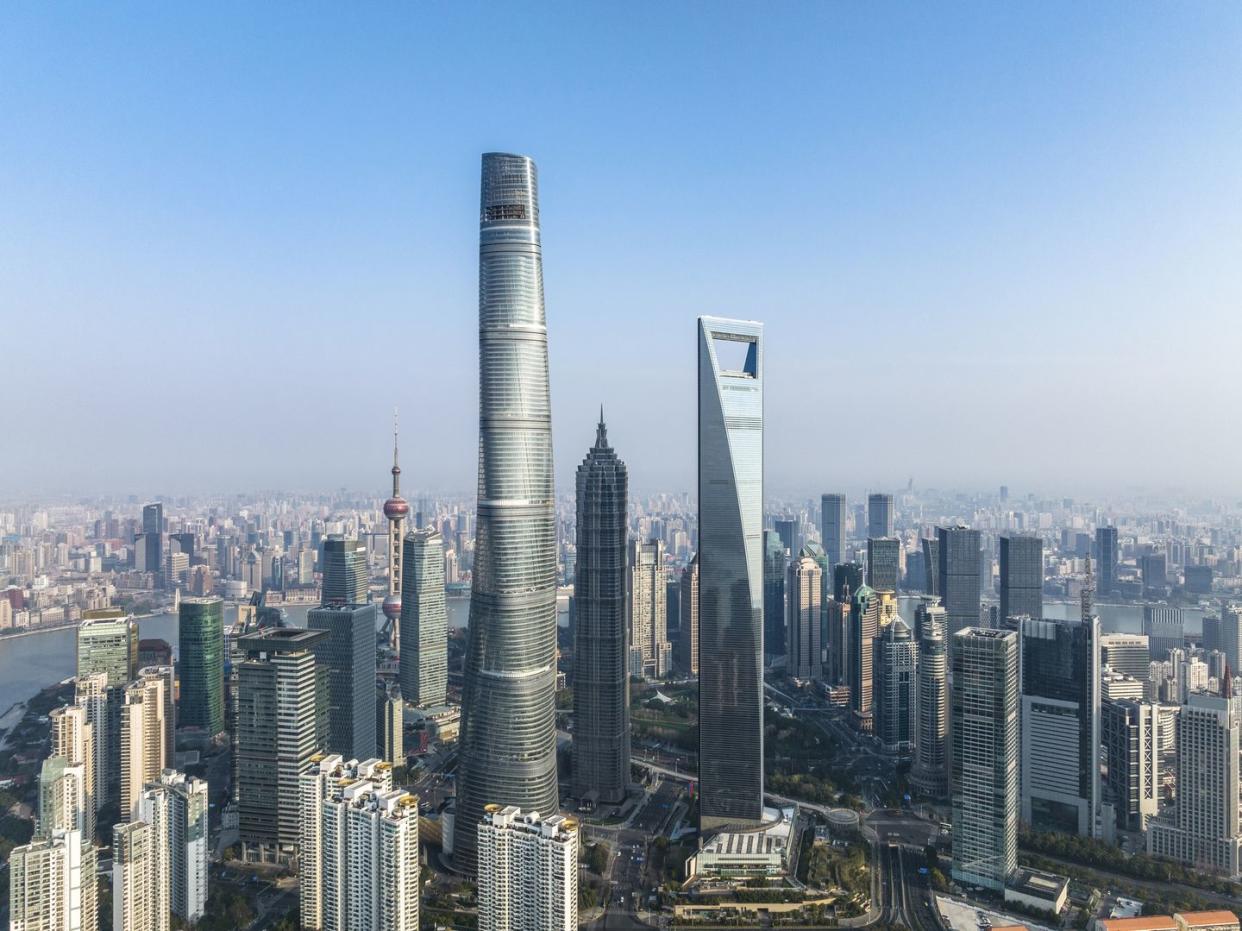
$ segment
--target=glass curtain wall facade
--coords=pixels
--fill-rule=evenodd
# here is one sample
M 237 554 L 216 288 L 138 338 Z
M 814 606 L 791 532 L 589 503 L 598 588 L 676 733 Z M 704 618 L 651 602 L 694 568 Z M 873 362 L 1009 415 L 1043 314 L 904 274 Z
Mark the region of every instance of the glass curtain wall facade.
M 763 809 L 763 509 L 763 374 L 762 327 L 761 323 L 701 317 L 698 322 L 698 419 L 700 748 L 700 830 L 760 823 Z
M 224 658 L 223 603 L 220 598 L 186 598 L 181 601 L 179 609 L 180 699 L 179 717 L 181 726 L 202 728 L 206 733 L 213 736 L 224 731 Z
M 543 813 L 558 810 L 555 710 L 557 628 L 555 598 L 557 559 L 546 322 L 544 308 L 536 167 L 532 159 L 519 155 L 488 153 L 482 159 L 479 290 L 480 452 L 477 503 L 478 515 L 460 739 L 461 755 L 454 852 L 459 867 L 474 873 L 477 856 L 477 830 L 487 804 L 513 805 Z
M 1000 584 L 1000 618 L 1003 626 L 1005 621 L 1012 617 L 1026 616 L 1038 619 L 1042 617 L 1042 588 L 1044 578 L 1042 540 L 1036 536 L 1018 535 L 1002 535 L 1000 539 L 999 560 Z
M 941 598 L 946 612 L 949 636 L 954 636 L 960 629 L 980 625 L 981 590 L 980 571 L 980 536 L 978 531 L 961 526 L 937 529 L 937 566 L 939 582 L 936 592 Z
M 403 546 L 401 617 L 399 672 L 402 697 L 415 705 L 428 707 L 445 704 L 447 684 L 447 615 L 445 585 L 446 573 L 443 538 L 437 530 L 426 528 L 406 534 Z
M 846 532 L 846 498 L 844 494 L 834 493 L 826 493 L 821 496 L 821 539 L 827 558 L 827 570 L 830 574 L 835 566 L 844 561 Z
M 308 613 L 308 629 L 327 631 L 327 637 L 318 641 L 313 648 L 317 663 L 327 671 L 327 751 L 358 759 L 368 759 L 376 755 L 375 683 L 376 677 L 376 607 L 372 604 L 322 607 L 313 609 Z

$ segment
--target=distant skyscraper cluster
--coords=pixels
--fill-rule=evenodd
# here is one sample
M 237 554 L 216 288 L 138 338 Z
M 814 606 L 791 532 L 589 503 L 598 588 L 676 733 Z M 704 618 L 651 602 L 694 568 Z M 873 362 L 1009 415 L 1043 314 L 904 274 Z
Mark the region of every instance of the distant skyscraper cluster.
M 627 831 L 651 831 L 648 816 L 692 817 L 682 805 L 631 804 L 644 766 L 656 784 L 694 766 L 700 842 L 715 838 L 740 875 L 778 877 L 801 822 L 765 806 L 765 701 L 788 703 L 825 734 L 909 774 L 909 796 L 950 806 L 952 881 L 998 893 L 1020 887 L 1018 827 L 1109 842 L 1125 831 L 1129 847 L 1228 877 L 1242 873 L 1242 709 L 1235 677 L 1242 668 L 1242 608 L 1205 599 L 1234 592 L 1242 570 L 1240 537 L 1170 513 L 1139 522 L 1101 506 L 998 495 L 932 498 L 875 491 L 850 503 L 841 491 L 764 507 L 764 325 L 706 315 L 697 319 L 697 494 L 636 496 L 601 415 L 576 476 L 573 513 L 555 499 L 537 173 L 529 157 L 491 152 L 482 158 L 478 286 L 479 468 L 475 506 L 402 498 L 395 422 L 391 495 L 339 520 L 314 499 L 298 521 L 237 506 L 231 516 L 183 519 L 179 499 L 147 504 L 120 522 L 109 510 L 70 567 L 88 578 L 109 558 L 126 574 L 127 591 L 163 590 L 177 600 L 177 647 L 139 638 L 138 621 L 102 595 L 77 589 L 64 611 L 80 611 L 72 702 L 48 713 L 49 756 L 40 763 L 34 836 L 9 856 L 10 922 L 20 931 L 97 931 L 99 846 L 111 845 L 111 920 L 116 931 L 159 931 L 206 916 L 212 799 L 206 781 L 177 771 L 178 749 L 232 749 L 231 796 L 223 818 L 247 862 L 298 866 L 300 926 L 317 931 L 414 931 L 420 927 L 420 839 L 440 844 L 455 868 L 477 879 L 477 925 L 485 931 L 578 928 L 581 841 L 578 819 L 560 813 L 562 780 L 581 812 L 610 806 Z M 420 798 L 397 786 L 411 752 L 450 742 L 459 725 L 458 750 L 424 759 L 456 762 L 456 794 L 420 824 Z M 662 704 L 688 715 L 684 679 L 698 677 L 697 761 L 642 729 L 631 747 L 631 698 L 645 726 Z M 620 867 L 589 868 L 646 908 L 625 877 L 643 858 L 609 829 Z M 0 592 L 0 629 L 46 596 L 43 584 Z M 1096 599 L 1130 599 L 1135 630 L 1103 632 Z M 470 588 L 464 656 L 449 632 L 449 597 Z M 44 519 L 28 519 L 44 539 L 39 561 L 71 551 Z M 17 563 L 6 541 L 14 523 L 0 514 L 0 569 Z M 310 604 L 305 628 L 289 626 L 280 604 Z M 569 606 L 570 628 L 558 642 L 557 585 Z M 1188 925 L 1180 919 L 1165 931 L 1227 931 L 1237 923 Z

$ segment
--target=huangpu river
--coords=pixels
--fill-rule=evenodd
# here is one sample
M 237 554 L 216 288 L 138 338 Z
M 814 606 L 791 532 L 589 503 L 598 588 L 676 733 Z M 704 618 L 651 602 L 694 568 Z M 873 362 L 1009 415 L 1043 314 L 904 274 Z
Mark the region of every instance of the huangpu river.
M 47 631 L 37 631 L 24 636 L 0 638 L 0 716 L 14 703 L 28 700 L 45 687 L 74 675 L 76 662 L 75 629 L 66 627 Z M 178 645 L 178 621 L 176 613 L 162 613 L 138 619 L 140 635 L 144 639 L 163 639 L 173 646 L 175 656 Z M 469 598 L 451 598 L 447 602 L 449 628 L 466 628 L 468 619 Z M 304 628 L 311 605 L 291 605 L 285 607 L 288 624 Z M 235 623 L 238 605 L 225 603 L 225 626 Z
M 74 628 L 62 628 L 9 638 L 0 638 L 0 716 L 15 702 L 26 701 L 43 688 L 74 675 L 76 658 Z M 1142 605 L 1097 604 L 1096 608 L 1104 632 L 1142 632 Z M 170 612 L 139 619 L 140 636 L 145 639 L 164 639 L 172 645 L 175 653 L 178 643 L 177 616 Z M 468 624 L 469 598 L 452 598 L 447 601 L 449 628 L 464 629 Z M 1080 609 L 1078 602 L 1045 602 L 1045 616 L 1049 618 L 1077 617 Z M 1186 632 L 1197 636 L 1202 630 L 1203 608 L 1183 608 Z M 304 628 L 309 605 L 286 606 L 288 623 Z M 901 596 L 900 610 L 903 617 L 912 623 L 918 596 Z M 558 620 L 561 626 L 567 625 L 565 598 L 558 599 Z M 226 604 L 225 623 L 232 624 L 236 617 L 236 605 Z

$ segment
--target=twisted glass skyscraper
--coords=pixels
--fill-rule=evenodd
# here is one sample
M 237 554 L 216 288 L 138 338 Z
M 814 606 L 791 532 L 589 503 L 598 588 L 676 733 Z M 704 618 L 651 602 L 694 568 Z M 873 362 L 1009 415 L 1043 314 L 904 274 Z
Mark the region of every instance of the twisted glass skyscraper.
M 546 329 L 543 298 L 536 169 L 529 157 L 489 152 L 482 158 L 479 295 L 480 390 L 480 443 L 477 532 L 465 674 L 454 855 L 461 868 L 474 872 L 477 855 L 477 830 L 487 804 L 511 805 L 548 815 L 558 809 L 555 730 L 556 624 L 555 606 L 556 548 Z

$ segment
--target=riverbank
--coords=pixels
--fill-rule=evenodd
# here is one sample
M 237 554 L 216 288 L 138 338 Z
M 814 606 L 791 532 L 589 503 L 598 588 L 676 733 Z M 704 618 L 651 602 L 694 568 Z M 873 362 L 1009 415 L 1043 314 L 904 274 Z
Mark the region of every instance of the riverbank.
M 0 753 L 8 748 L 10 736 L 24 717 L 27 707 L 26 702 L 14 702 L 0 718 Z

